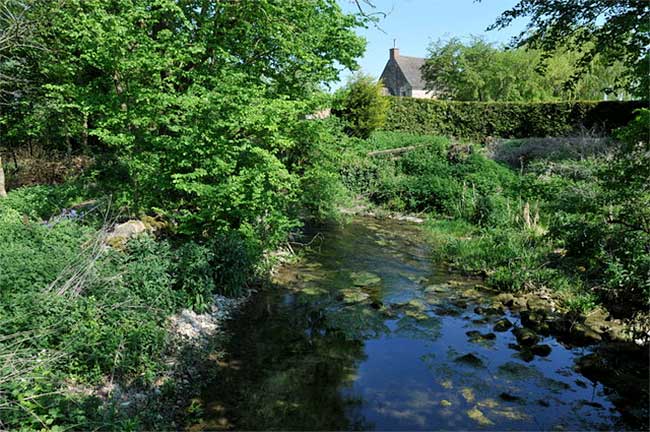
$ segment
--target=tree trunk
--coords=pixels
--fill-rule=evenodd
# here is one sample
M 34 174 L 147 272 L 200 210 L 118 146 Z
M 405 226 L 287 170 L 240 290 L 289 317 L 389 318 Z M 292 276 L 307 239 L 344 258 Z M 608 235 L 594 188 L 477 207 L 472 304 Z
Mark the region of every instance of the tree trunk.
M 81 139 L 81 143 L 82 151 L 85 155 L 89 155 L 88 138 L 88 114 L 84 114 L 83 121 Z
M 67 158 L 70 158 L 72 154 L 73 149 L 72 148 L 72 143 L 71 138 L 68 134 L 66 137 L 66 154 Z
M 8 197 L 7 196 L 7 194 L 5 186 L 5 178 L 3 166 L 2 162 L 2 158 L 0 155 L 0 198 Z

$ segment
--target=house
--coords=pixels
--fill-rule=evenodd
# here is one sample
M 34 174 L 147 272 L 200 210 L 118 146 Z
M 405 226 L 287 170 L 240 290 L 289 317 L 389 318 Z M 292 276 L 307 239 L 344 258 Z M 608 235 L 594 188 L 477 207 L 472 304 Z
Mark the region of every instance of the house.
M 425 89 L 425 81 L 422 76 L 421 68 L 425 63 L 425 59 L 416 57 L 405 56 L 401 56 L 398 48 L 393 48 L 389 50 L 389 59 L 380 77 L 384 85 L 386 94 L 396 96 L 402 96 L 418 98 L 431 98 L 435 97 L 435 92 Z

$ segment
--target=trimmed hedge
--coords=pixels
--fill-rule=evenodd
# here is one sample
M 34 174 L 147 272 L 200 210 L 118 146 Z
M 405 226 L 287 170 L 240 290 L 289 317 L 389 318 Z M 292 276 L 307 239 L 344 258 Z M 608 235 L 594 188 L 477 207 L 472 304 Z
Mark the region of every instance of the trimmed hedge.
M 478 139 L 489 137 L 518 138 L 556 136 L 566 135 L 583 127 L 589 128 L 597 127 L 607 134 L 614 129 L 625 125 L 634 118 L 633 110 L 649 106 L 647 101 L 588 101 L 566 102 L 462 102 L 393 97 L 389 97 L 390 105 L 385 130 L 400 131 L 422 134 L 442 135 Z

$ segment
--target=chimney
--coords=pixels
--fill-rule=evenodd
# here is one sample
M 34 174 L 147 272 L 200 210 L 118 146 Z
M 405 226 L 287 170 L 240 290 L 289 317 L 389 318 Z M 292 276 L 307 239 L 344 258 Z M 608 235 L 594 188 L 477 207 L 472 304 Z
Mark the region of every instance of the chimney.
M 389 58 L 391 59 L 395 59 L 400 56 L 399 52 L 399 48 L 393 48 L 389 49 Z

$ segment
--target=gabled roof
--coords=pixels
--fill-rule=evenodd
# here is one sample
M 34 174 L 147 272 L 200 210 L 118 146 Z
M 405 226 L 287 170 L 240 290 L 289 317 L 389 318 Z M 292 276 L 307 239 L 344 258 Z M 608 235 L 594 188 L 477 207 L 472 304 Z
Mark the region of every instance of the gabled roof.
M 412 89 L 419 90 L 425 89 L 426 83 L 422 76 L 421 68 L 425 63 L 425 59 L 416 57 L 405 56 L 397 55 L 395 59 Z

